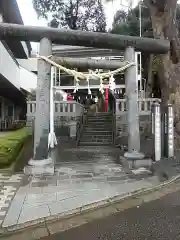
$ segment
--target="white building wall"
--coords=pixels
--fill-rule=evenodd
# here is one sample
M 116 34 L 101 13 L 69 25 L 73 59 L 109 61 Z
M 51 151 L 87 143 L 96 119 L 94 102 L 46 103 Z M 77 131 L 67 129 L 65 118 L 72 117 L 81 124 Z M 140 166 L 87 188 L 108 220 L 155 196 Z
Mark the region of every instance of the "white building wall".
M 26 70 L 21 68 L 15 58 L 13 58 L 12 52 L 5 47 L 1 41 L 0 42 L 0 74 L 4 77 L 10 82 L 18 89 L 22 88 L 28 91 L 30 90 L 28 89 L 36 88 L 37 80 L 37 79 L 36 75 Z M 27 56 L 28 58 L 28 50 L 26 45 L 25 42 L 21 42 Z M 4 14 L 0 13 L 0 22 L 3 22 L 3 15 Z
M 31 72 L 31 71 L 36 72 L 37 70 L 37 58 L 29 58 L 27 59 L 17 59 L 18 63 L 25 69 Z
M 30 72 L 22 67 L 19 67 L 20 75 L 20 84 L 21 88 L 25 89 L 27 91 L 31 91 L 31 89 L 35 89 L 37 86 L 37 75 L 31 72 Z
M 36 88 L 37 82 L 37 75 L 33 73 L 28 71 L 20 66 L 18 64 L 14 58 L 13 60 L 13 58 L 1 42 L 0 43 L 0 74 L 1 74 L 18 89 L 22 88 L 28 91 L 33 88 Z
M 0 74 L 1 74 L 13 84 L 16 88 L 20 89 L 20 80 L 19 82 L 20 77 L 20 73 L 18 64 L 15 61 L 10 54 L 6 49 L 2 43 L 1 41 L 0 43 Z

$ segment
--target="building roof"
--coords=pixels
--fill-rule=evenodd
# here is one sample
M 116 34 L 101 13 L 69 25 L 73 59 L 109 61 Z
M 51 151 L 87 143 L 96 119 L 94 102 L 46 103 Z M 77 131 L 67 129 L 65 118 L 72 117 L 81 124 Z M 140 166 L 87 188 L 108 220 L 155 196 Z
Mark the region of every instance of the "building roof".
M 4 22 L 11 23 L 20 24 L 24 24 L 20 13 L 18 5 L 16 0 L 0 0 L 0 12 L 2 13 Z M 16 58 L 27 58 L 27 55 L 26 50 L 30 53 L 32 49 L 29 41 L 26 41 L 24 45 L 21 41 L 7 40 L 6 41 L 6 42 L 8 46 L 13 53 Z

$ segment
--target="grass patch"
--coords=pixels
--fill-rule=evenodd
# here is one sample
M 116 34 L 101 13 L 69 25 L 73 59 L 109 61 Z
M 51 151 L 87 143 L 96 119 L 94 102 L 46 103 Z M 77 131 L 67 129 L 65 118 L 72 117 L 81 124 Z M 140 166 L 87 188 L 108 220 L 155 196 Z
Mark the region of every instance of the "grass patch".
M 23 146 L 30 134 L 27 130 L 28 129 L 24 128 L 12 132 L 4 136 L 0 137 L 0 168 L 4 168 L 9 166 L 14 162 L 15 162 Z

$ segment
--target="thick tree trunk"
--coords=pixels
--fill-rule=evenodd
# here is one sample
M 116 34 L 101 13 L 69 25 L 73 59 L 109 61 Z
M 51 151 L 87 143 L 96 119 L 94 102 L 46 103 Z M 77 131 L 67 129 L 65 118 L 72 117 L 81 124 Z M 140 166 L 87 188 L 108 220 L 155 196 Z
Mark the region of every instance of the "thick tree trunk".
M 170 103 L 174 105 L 175 117 L 176 144 L 176 147 L 180 148 L 180 64 L 177 60 L 177 53 L 176 53 L 178 49 L 175 49 L 175 44 L 173 44 L 177 41 L 176 20 L 176 10 L 177 0 L 167 0 L 155 1 L 147 0 L 150 9 L 154 36 L 155 38 L 168 39 L 171 43 L 172 48 L 170 52 L 166 54 L 159 55 L 158 58 L 159 58 L 158 75 L 160 80 L 161 92 L 162 100 L 164 104 Z M 162 3 L 161 7 L 158 6 L 158 2 Z

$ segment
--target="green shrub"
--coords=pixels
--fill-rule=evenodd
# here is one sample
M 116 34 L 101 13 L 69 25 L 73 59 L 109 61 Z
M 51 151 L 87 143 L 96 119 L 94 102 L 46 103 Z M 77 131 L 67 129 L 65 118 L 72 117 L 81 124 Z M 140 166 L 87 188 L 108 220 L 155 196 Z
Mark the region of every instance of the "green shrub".
M 24 129 L 17 130 L 10 133 L 4 136 L 0 137 L 0 167 L 6 167 L 10 165 L 11 165 L 12 162 L 16 161 L 17 158 L 26 140 L 28 139 L 29 135 L 28 130 L 27 132 L 26 128 L 22 128 Z

